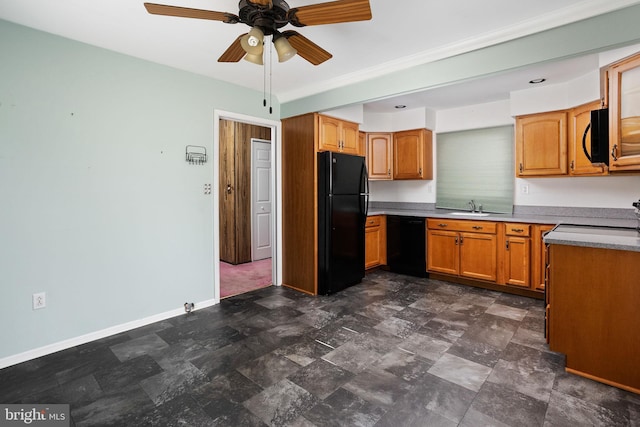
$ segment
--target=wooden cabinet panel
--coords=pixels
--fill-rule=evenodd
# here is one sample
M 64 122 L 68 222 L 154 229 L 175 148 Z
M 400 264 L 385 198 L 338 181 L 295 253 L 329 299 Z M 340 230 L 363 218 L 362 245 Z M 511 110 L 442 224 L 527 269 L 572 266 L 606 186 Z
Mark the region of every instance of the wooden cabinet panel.
M 341 139 L 341 121 L 332 117 L 318 115 L 318 130 L 319 134 L 318 141 L 318 151 L 340 151 Z
M 530 235 L 531 225 L 527 224 L 519 223 L 505 223 L 505 235 L 510 236 L 514 236 L 529 237 Z
M 530 238 L 526 237 L 507 236 L 505 244 L 505 257 L 504 261 L 505 275 L 505 284 L 512 285 L 528 288 L 530 287 L 530 263 L 531 251 L 530 253 L 531 243 Z
M 317 151 L 331 151 L 349 154 L 358 155 L 359 133 L 359 128 L 357 123 L 353 123 L 327 116 L 321 115 L 317 115 L 318 121 L 318 132 Z
M 495 234 L 497 229 L 497 223 L 488 221 L 457 220 L 439 219 L 427 219 L 427 227 L 431 229 L 436 229 L 467 232 L 480 233 L 491 233 Z
M 359 143 L 359 127 L 357 123 L 342 121 L 341 124 L 341 133 L 342 145 L 341 152 L 347 154 L 358 155 L 359 153 L 358 147 Z
M 590 112 L 600 108 L 600 102 L 599 100 L 573 108 L 569 112 L 569 172 L 571 176 L 592 175 L 608 175 L 608 167 L 604 164 L 597 166 L 592 165 L 584 153 L 583 146 L 583 137 L 586 128 L 590 122 Z M 585 143 L 588 153 L 591 149 L 591 130 L 586 135 Z
M 535 225 L 533 230 L 532 249 L 531 263 L 532 279 L 532 287 L 534 290 L 543 291 L 545 290 L 545 286 L 547 251 L 547 247 L 543 240 L 544 235 L 555 227 L 552 225 Z
M 365 269 L 367 269 L 386 264 L 386 220 L 384 216 L 369 216 L 367 219 L 365 229 Z
M 495 282 L 497 278 L 497 242 L 495 234 L 465 233 L 460 233 L 460 259 L 459 263 L 460 267 L 460 276 L 489 281 Z
M 391 180 L 393 176 L 392 175 L 392 133 L 369 133 L 367 136 L 367 164 L 370 180 Z
M 640 275 L 640 252 L 625 251 L 562 245 L 550 245 L 550 256 L 549 309 L 549 328 L 550 350 L 565 353 L 567 371 L 631 391 L 640 394 L 640 343 L 636 333 L 640 328 L 640 311 L 637 306 L 640 299 L 640 287 L 637 282 Z
M 366 132 L 360 131 L 358 133 L 359 142 L 358 143 L 358 155 L 363 157 L 366 156 L 367 144 L 367 136 Z
M 428 229 L 427 234 L 427 267 L 428 271 L 438 272 L 446 274 L 459 275 L 459 237 L 458 233 L 453 231 L 435 230 Z
M 392 172 L 394 180 L 411 179 L 432 179 L 433 175 L 432 144 L 432 131 L 425 129 L 417 129 L 405 131 L 397 132 L 393 134 L 393 168 Z
M 640 54 L 635 54 L 616 63 L 608 69 L 609 81 L 609 142 L 610 160 L 609 167 L 610 171 L 640 171 L 640 115 L 637 111 L 637 83 L 640 78 Z
M 543 113 L 516 117 L 516 175 L 520 177 L 532 176 L 567 175 L 567 114 L 564 110 L 555 112 Z

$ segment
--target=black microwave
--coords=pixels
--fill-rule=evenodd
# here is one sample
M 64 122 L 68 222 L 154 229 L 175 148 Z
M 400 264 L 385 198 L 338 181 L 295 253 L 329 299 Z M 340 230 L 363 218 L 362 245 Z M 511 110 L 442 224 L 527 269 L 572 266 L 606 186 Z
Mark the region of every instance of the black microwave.
M 609 165 L 609 111 L 607 107 L 603 109 L 593 110 L 591 112 L 590 122 L 587 126 L 584 132 L 582 142 L 583 150 L 587 158 L 593 164 L 604 164 Z M 590 129 L 591 131 L 591 147 L 590 154 L 587 150 L 586 143 L 586 137 Z

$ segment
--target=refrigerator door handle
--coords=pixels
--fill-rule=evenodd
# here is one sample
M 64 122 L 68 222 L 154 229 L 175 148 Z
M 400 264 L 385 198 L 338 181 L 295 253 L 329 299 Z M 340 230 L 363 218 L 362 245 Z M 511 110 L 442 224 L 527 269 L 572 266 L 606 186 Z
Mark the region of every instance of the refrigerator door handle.
M 361 206 L 361 212 L 363 215 L 363 220 L 365 220 L 368 215 L 369 201 L 369 192 L 368 171 L 365 163 L 363 160 L 361 171 L 361 177 L 360 194 L 364 201 L 364 210 Z

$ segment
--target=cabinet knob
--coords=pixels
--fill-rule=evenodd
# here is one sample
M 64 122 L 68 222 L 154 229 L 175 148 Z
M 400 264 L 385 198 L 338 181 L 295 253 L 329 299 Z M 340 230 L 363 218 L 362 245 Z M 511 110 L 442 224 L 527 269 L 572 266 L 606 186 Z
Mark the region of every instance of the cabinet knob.
M 570 164 L 570 169 L 573 171 L 575 168 L 575 162 L 573 159 Z
M 420 166 L 419 171 L 419 175 L 422 176 L 422 169 Z
M 524 229 L 518 228 L 516 229 L 512 228 L 511 231 L 513 232 L 520 233 L 524 232 Z
M 617 144 L 614 144 L 614 145 L 611 151 L 611 156 L 615 162 L 616 161 L 618 160 L 616 153 L 617 153 Z
M 471 227 L 476 230 L 482 230 L 483 228 L 483 226 L 476 226 L 478 225 Z
M 509 248 L 509 242 L 507 239 L 506 244 L 506 249 L 508 252 Z
M 521 162 L 519 165 L 519 172 L 522 173 L 523 173 L 523 165 Z
M 448 224 L 444 223 L 439 223 L 438 226 L 441 227 L 447 227 Z
M 390 168 L 388 170 L 388 176 L 390 176 L 391 175 Z

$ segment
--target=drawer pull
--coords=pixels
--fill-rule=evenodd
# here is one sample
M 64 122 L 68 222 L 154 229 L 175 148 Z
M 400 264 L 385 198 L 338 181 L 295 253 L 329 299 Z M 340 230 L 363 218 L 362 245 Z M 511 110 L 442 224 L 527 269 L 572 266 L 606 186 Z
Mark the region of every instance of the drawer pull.
M 369 223 L 372 224 L 375 222 L 372 220 L 370 220 Z
M 441 227 L 447 227 L 448 224 L 444 223 L 439 223 L 438 226 Z
M 476 226 L 478 225 L 471 227 L 476 230 L 482 230 L 483 228 L 483 226 Z
M 524 232 L 524 229 L 520 228 L 515 229 L 513 228 L 510 230 L 513 232 L 520 233 Z

